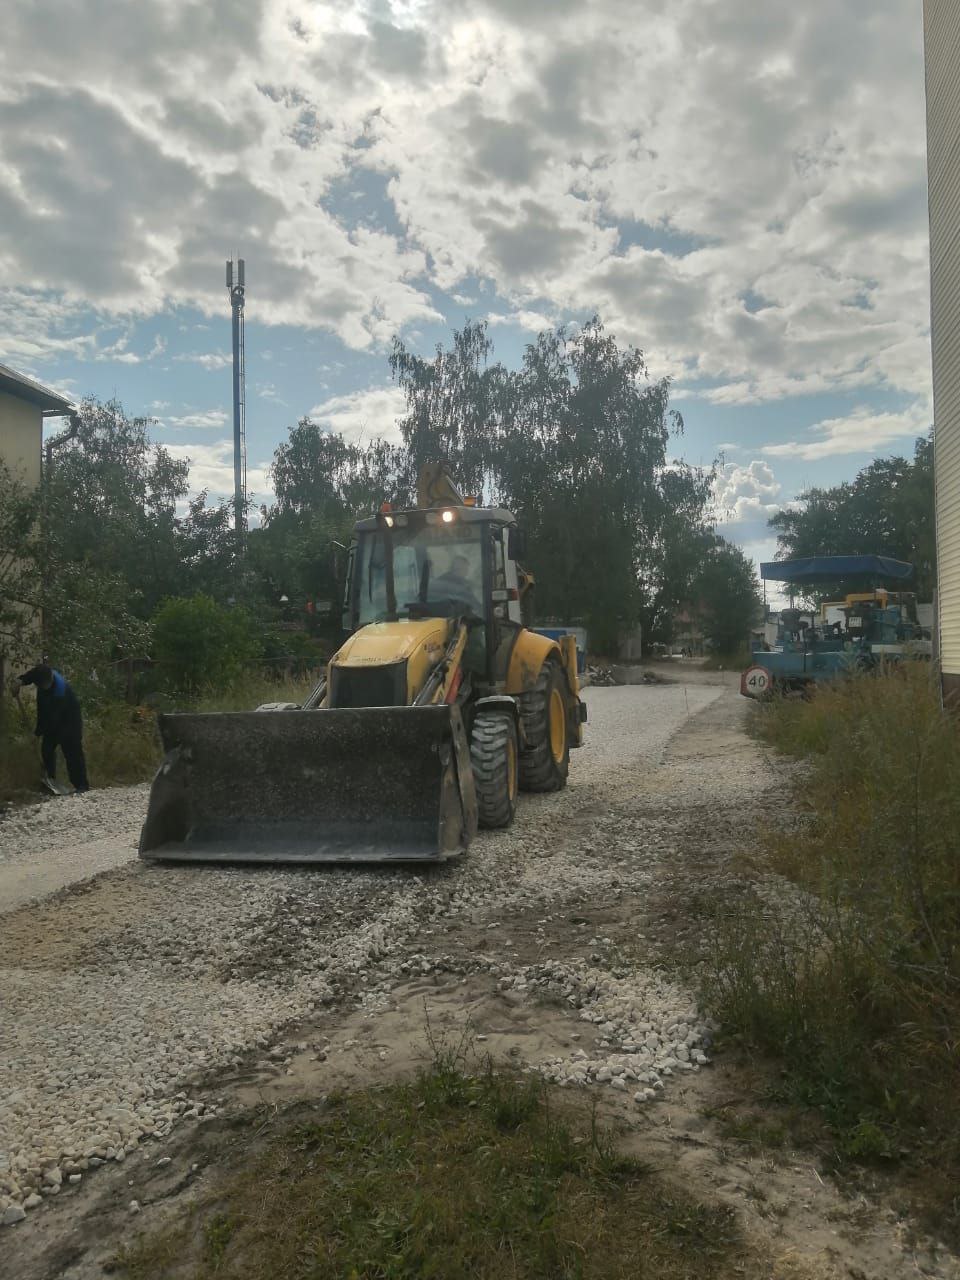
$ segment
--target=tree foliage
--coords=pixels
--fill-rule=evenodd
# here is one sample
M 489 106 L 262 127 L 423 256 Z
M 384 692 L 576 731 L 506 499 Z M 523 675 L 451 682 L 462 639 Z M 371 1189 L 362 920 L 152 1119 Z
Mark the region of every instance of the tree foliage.
M 916 440 L 913 459 L 896 456 L 878 459 L 860 471 L 854 480 L 829 488 L 813 487 L 801 493 L 795 507 L 781 510 L 768 522 L 778 535 L 778 557 L 786 559 L 816 555 L 881 554 L 912 563 L 916 572 L 912 586 L 921 601 L 931 601 L 935 587 L 936 542 L 934 516 L 933 448 L 931 435 Z M 862 583 L 839 584 L 824 584 L 824 589 L 837 594 L 862 587 Z
M 705 555 L 696 574 L 693 595 L 699 607 L 704 634 L 715 654 L 733 655 L 746 646 L 751 627 L 757 615 L 760 598 L 757 576 L 753 564 L 740 549 L 722 539 L 716 539 L 715 545 Z
M 414 479 L 424 463 L 442 461 L 449 467 L 463 491 L 479 495 L 490 481 L 496 484 L 500 444 L 511 409 L 512 380 L 502 365 L 487 363 L 492 349 L 485 323 L 475 322 L 454 333 L 449 351 L 437 346 L 433 360 L 427 360 L 411 352 L 400 339 L 396 339 L 390 361 L 391 370 L 406 399 L 406 414 L 399 424 L 406 449 L 409 468 Z
M 342 594 L 345 556 L 355 522 L 388 499 L 405 505 L 415 500 L 418 471 L 426 462 L 444 461 L 461 489 L 514 511 L 528 532 L 528 566 L 536 576 L 539 619 L 587 623 L 595 648 L 614 653 L 623 630 L 641 623 L 646 640 L 669 639 L 673 615 L 699 593 L 718 600 L 723 573 L 739 592 L 745 563 L 718 545 L 710 516 L 714 470 L 690 468 L 670 457 L 670 440 L 682 430 L 681 418 L 669 408 L 669 380 L 651 380 L 642 351 L 617 343 L 596 318 L 576 331 L 545 331 L 528 345 L 517 370 L 495 361 L 485 324 L 469 324 L 428 359 L 395 342 L 389 364 L 406 400 L 398 445 L 378 439 L 356 445 L 303 417 L 276 450 L 270 472 L 276 501 L 261 508 L 259 526 L 248 533 L 246 555 L 239 560 L 232 505 L 188 494 L 188 464 L 151 440 L 147 419 L 127 417 L 119 403 L 84 402 L 76 437 L 58 450 L 43 492 L 44 534 L 30 579 L 44 581 L 50 656 L 66 667 L 93 669 L 114 659 L 153 652 L 167 663 L 182 691 L 194 691 L 229 669 L 227 647 L 249 655 L 248 619 L 255 617 L 270 653 L 283 646 L 283 622 L 303 615 L 308 600 L 337 602 Z
M 177 590 L 182 574 L 176 505 L 188 492 L 188 463 L 173 458 L 165 448 L 149 441 L 147 419 L 127 417 L 119 403 L 88 400 L 81 407 L 76 438 L 58 449 L 45 491 L 51 560 L 58 565 L 72 564 L 116 577 L 134 587 L 129 605 L 142 616 L 148 616 L 161 598 Z
M 38 639 L 38 622 L 42 600 L 41 586 L 40 493 L 30 490 L 18 476 L 0 461 L 0 657 L 22 658 L 36 647 Z
M 160 605 L 154 617 L 154 653 L 160 664 L 164 683 L 171 691 L 193 697 L 203 692 L 221 692 L 236 681 L 243 672 L 244 665 L 257 657 L 261 650 L 253 621 L 243 608 L 220 605 L 207 595 L 197 594 L 188 598 L 171 598 Z
M 375 511 L 385 499 L 408 501 L 412 495 L 409 464 L 405 451 L 378 438 L 365 446 L 353 445 L 305 417 L 290 431 L 288 440 L 276 448 L 271 472 L 276 498 L 273 506 L 261 508 L 261 527 L 249 535 L 248 566 L 260 595 L 275 602 L 284 595 L 303 604 L 308 600 L 338 600 L 343 586 L 344 557 L 337 552 L 349 545 L 356 517 Z
M 536 579 L 540 616 L 586 621 L 597 647 L 615 653 L 621 630 L 640 622 L 649 636 L 668 630 L 672 612 L 688 594 L 704 543 L 713 475 L 668 462 L 667 447 L 671 433 L 683 429 L 680 417 L 668 408 L 669 380 L 650 381 L 642 352 L 630 346 L 622 350 L 596 317 L 570 337 L 564 330 L 543 333 L 526 348 L 519 371 L 488 363 L 491 349 L 484 324 L 469 324 L 428 362 L 396 341 L 391 366 L 407 400 L 407 413 L 399 424 L 413 470 L 425 461 L 444 460 L 462 486 L 514 511 L 529 531 L 530 565 Z
M 43 537 L 34 572 L 42 588 L 45 648 L 54 661 L 82 683 L 87 676 L 101 681 L 112 660 L 149 656 L 151 641 L 151 619 L 161 599 L 204 591 L 224 599 L 235 582 L 236 550 L 232 509 L 226 504 L 207 506 L 204 493 L 188 501 L 185 515 L 177 512 L 187 497 L 189 462 L 173 458 L 166 449 L 150 440 L 148 419 L 128 417 L 119 403 L 87 399 L 80 407 L 76 437 L 57 448 L 43 486 Z
M 131 608 L 131 598 L 137 594 L 126 575 L 110 567 L 92 544 L 81 556 L 67 552 L 69 523 L 62 520 L 61 496 L 67 491 L 65 482 L 56 491 L 31 489 L 0 465 L 0 654 L 22 661 L 39 659 L 42 649 L 55 657 L 56 662 L 84 679 L 116 653 L 143 650 L 150 630 Z M 83 509 L 83 492 L 70 495 L 76 509 Z

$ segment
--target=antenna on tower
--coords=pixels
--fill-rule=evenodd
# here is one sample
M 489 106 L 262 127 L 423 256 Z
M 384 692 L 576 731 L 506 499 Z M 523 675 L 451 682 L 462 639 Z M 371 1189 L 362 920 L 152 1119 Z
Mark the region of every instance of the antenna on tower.
M 234 449 L 235 530 L 239 555 L 243 553 L 245 542 L 247 484 L 245 426 L 245 345 L 244 328 L 245 264 L 243 258 L 238 258 L 235 272 L 232 258 L 226 262 L 226 284 L 230 297 L 232 313 Z

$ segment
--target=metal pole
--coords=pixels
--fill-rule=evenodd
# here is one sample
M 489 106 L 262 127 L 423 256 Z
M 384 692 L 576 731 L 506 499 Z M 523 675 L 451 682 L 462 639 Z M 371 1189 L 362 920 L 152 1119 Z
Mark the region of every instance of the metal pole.
M 235 530 L 239 555 L 243 553 L 245 540 L 246 494 L 245 403 L 244 301 L 245 297 L 245 265 L 243 259 L 238 259 L 235 280 L 233 260 L 227 262 L 227 285 L 230 295 L 232 315 L 233 399 L 234 437 L 234 476 Z

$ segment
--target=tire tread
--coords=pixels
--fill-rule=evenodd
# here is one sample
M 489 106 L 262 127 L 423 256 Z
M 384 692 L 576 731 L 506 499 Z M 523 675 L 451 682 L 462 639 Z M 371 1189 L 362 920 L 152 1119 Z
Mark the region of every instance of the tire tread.
M 551 753 L 549 713 L 550 693 L 555 680 L 563 678 L 556 660 L 549 660 L 543 665 L 533 689 L 520 695 L 520 712 L 524 733 L 525 745 L 520 754 L 519 761 L 520 787 L 526 791 L 544 793 L 560 790 L 566 785 L 568 759 L 566 755 L 563 766 L 558 766 Z
M 515 738 L 516 728 L 507 714 L 480 714 L 475 718 L 471 734 L 470 749 L 477 799 L 480 826 L 487 828 L 501 828 L 509 825 L 514 816 L 516 806 L 511 804 L 506 774 L 506 764 L 510 739 Z

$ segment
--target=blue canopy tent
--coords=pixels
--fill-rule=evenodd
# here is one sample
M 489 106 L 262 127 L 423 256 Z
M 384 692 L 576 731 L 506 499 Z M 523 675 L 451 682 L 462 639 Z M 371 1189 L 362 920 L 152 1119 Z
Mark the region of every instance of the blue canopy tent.
M 864 576 L 902 581 L 913 577 L 914 569 L 911 564 L 880 555 L 846 555 L 842 556 L 817 556 L 760 563 L 760 576 L 763 581 L 775 581 L 799 583 L 833 580 Z
M 797 584 L 836 581 L 857 577 L 870 577 L 875 587 L 878 579 L 907 580 L 913 576 L 915 570 L 911 564 L 882 555 L 838 555 L 834 556 L 816 556 L 760 563 L 760 575 L 764 588 L 764 604 L 766 604 L 766 581 L 776 581 Z

